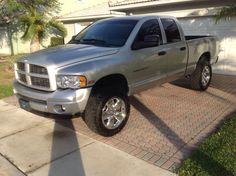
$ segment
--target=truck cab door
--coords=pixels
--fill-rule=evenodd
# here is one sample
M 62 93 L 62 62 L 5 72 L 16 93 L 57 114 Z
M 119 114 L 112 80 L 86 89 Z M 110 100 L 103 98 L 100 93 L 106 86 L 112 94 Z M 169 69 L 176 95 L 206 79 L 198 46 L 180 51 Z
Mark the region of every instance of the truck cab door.
M 166 78 L 167 74 L 167 58 L 165 54 L 163 43 L 162 35 L 159 23 L 157 19 L 149 19 L 143 23 L 138 32 L 135 38 L 131 47 L 132 66 L 130 72 L 130 77 L 132 81 L 132 92 L 138 92 L 148 88 L 157 84 Z M 158 43 L 154 43 L 156 38 L 158 38 Z M 153 45 L 151 44 L 153 41 Z
M 161 22 L 165 33 L 166 38 L 165 45 L 167 50 L 168 60 L 168 74 L 167 72 L 168 81 L 171 81 L 184 75 L 185 69 L 186 69 L 187 59 L 187 48 L 185 40 L 183 35 L 183 33 L 181 37 L 181 33 L 180 28 L 174 19 L 168 18 L 161 18 Z

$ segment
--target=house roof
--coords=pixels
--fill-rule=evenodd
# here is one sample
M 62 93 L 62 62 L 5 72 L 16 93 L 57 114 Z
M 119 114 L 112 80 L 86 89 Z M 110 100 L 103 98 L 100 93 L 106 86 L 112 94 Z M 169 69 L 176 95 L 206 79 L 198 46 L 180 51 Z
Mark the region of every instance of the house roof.
M 109 6 L 112 7 L 113 6 L 117 6 L 131 4 L 143 3 L 147 2 L 156 1 L 160 1 L 158 0 L 110 0 L 109 2 Z
M 72 13 L 64 15 L 60 17 L 59 16 L 59 20 L 63 22 L 70 21 L 76 21 L 93 20 L 117 16 L 121 16 L 125 15 L 125 13 L 112 11 L 109 8 L 109 6 L 107 2 L 106 2 L 99 4 L 91 6 L 91 7 L 86 8 L 79 11 L 76 11 Z
M 124 6 L 131 5 L 135 6 L 144 5 L 144 4 L 147 5 L 157 5 L 164 4 L 179 3 L 192 1 L 194 0 L 110 0 L 109 2 L 109 6 L 112 7 Z
M 140 12 L 143 13 L 144 11 L 148 11 L 150 13 L 166 11 L 183 10 L 189 9 L 204 8 L 219 7 L 228 5 L 233 4 L 235 4 L 235 0 L 214 0 L 214 2 L 211 0 L 110 0 L 109 2 L 110 10 L 117 11 L 119 11 L 129 13 L 139 14 Z
M 155 15 L 136 15 L 132 16 L 124 16 L 118 17 L 111 19 L 103 19 L 106 20 L 137 20 L 138 21 L 143 19 L 146 18 L 154 17 L 155 19 L 157 16 Z M 159 16 L 158 17 L 162 17 L 163 16 Z

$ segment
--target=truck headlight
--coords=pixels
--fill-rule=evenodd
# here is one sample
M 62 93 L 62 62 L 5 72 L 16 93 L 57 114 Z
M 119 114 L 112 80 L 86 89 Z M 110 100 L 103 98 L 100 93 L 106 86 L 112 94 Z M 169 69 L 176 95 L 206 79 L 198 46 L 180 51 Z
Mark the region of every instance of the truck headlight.
M 87 81 L 85 76 L 73 75 L 58 75 L 56 78 L 57 86 L 60 88 L 67 89 L 65 88 L 77 89 L 75 88 L 86 87 L 87 85 Z

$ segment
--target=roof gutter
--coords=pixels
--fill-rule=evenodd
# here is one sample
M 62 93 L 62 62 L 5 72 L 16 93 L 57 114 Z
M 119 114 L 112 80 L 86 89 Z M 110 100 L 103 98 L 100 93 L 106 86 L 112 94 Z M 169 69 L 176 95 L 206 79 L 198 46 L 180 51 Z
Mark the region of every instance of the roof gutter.
M 110 5 L 110 10 L 119 10 L 134 9 L 152 6 L 161 5 L 169 5 L 182 3 L 191 2 L 194 0 L 184 0 L 180 1 L 172 0 L 164 1 L 164 0 L 162 1 L 155 1 L 145 2 L 129 3 L 131 4 L 126 3 L 122 4 L 118 4 Z M 203 1 L 205 0 L 201 0 Z

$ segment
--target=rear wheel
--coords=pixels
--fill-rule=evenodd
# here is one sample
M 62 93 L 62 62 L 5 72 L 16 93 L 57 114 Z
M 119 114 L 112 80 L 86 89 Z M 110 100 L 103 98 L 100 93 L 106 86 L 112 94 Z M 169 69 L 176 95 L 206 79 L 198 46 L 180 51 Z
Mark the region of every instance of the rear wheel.
M 121 92 L 112 90 L 102 91 L 96 90 L 98 91 L 93 92 L 90 97 L 85 111 L 84 119 L 88 127 L 93 131 L 101 135 L 106 136 L 110 136 L 114 135 L 123 129 L 129 117 L 130 107 L 129 101 L 127 95 Z
M 212 69 L 210 64 L 209 61 L 203 60 L 198 63 L 196 68 L 194 72 L 191 76 L 191 87 L 195 90 L 206 90 L 209 86 L 211 82 L 212 76 Z

